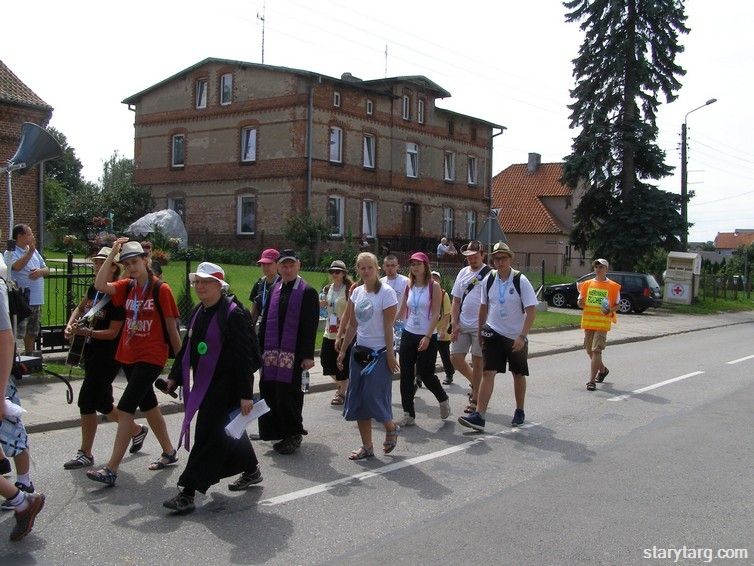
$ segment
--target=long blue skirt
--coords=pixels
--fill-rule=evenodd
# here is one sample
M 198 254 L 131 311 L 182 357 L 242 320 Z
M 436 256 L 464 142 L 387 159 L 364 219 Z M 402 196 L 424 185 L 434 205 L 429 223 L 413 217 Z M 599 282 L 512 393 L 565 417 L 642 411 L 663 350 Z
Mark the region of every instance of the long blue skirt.
M 364 367 L 356 361 L 352 350 L 350 358 L 350 367 L 348 388 L 343 413 L 345 420 L 349 421 L 374 419 L 382 423 L 392 420 L 392 385 L 393 375 L 388 366 L 384 351 L 380 356 L 372 371 L 367 375 L 360 374 Z

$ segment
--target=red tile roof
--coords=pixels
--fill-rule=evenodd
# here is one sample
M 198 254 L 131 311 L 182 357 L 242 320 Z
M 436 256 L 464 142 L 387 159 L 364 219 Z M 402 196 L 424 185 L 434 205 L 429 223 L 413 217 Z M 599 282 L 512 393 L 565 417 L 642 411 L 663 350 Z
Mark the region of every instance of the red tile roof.
M 0 60 L 0 102 L 23 105 L 48 110 L 53 109 L 46 103 L 27 86 Z
M 541 199 L 545 197 L 567 197 L 571 195 L 571 189 L 559 182 L 562 172 L 562 163 L 542 163 L 533 174 L 528 171 L 527 163 L 510 165 L 494 177 L 492 183 L 492 208 L 500 208 L 499 220 L 504 233 L 559 234 L 567 233 L 568 229 L 550 212 Z
M 714 247 L 719 250 L 733 250 L 743 245 L 748 246 L 754 243 L 754 230 L 751 231 L 747 230 L 745 231 L 739 231 L 728 233 L 718 233 L 714 241 Z

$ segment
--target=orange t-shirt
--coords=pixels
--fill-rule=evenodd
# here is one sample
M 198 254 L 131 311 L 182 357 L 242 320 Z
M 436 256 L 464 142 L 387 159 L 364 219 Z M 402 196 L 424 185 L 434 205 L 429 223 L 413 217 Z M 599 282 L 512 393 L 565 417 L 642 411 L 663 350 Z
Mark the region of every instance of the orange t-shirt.
M 117 361 L 126 364 L 141 362 L 164 366 L 168 356 L 168 345 L 165 341 L 161 317 L 154 303 L 154 285 L 158 278 L 154 277 L 146 290 L 134 282 L 129 293 L 129 279 L 121 279 L 113 282 L 117 292 L 111 298 L 113 306 L 125 306 L 125 321 L 115 357 Z M 159 301 L 165 318 L 179 318 L 179 313 L 170 287 L 164 281 L 159 288 Z

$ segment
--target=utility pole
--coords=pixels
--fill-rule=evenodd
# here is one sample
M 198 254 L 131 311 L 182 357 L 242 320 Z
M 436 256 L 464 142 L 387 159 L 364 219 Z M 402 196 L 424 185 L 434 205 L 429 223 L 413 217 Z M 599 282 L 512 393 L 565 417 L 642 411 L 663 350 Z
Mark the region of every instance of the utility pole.
M 261 17 L 258 11 L 257 14 L 257 19 L 262 22 L 261 50 L 261 63 L 264 64 L 264 55 L 265 33 L 265 25 L 266 19 L 265 15 L 266 9 L 266 1 L 263 1 L 263 7 Z

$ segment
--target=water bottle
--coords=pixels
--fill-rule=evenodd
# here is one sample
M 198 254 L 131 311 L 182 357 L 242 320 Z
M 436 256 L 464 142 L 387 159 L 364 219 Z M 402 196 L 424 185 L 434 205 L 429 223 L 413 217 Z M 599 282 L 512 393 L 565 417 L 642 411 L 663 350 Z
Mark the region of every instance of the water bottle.
M 309 392 L 310 384 L 310 375 L 308 370 L 304 370 L 302 373 L 301 378 L 301 389 L 303 393 L 307 393 Z
M 608 314 L 610 311 L 610 306 L 609 301 L 607 298 L 603 298 L 601 302 L 601 309 L 604 314 Z
M 399 320 L 394 323 L 394 351 L 397 352 L 399 351 L 400 347 L 402 332 L 404 328 L 404 320 Z
M 327 307 L 326 305 L 324 306 L 320 306 L 319 317 L 321 319 L 326 319 L 328 315 L 327 314 Z M 327 294 L 324 291 L 320 292 L 319 297 L 320 302 L 328 300 L 327 299 Z

